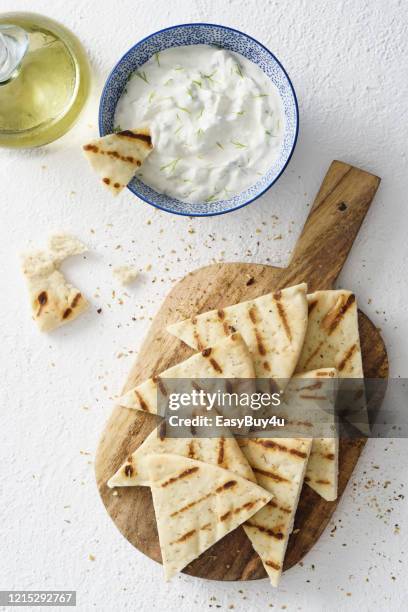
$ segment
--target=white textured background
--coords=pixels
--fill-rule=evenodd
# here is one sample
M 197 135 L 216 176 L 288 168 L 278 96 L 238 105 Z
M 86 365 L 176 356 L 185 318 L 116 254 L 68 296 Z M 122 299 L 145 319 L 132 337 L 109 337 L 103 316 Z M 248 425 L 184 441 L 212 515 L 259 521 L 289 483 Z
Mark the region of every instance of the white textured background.
M 195 267 L 219 260 L 267 261 L 284 265 L 329 162 L 335 157 L 378 173 L 384 180 L 339 281 L 357 292 L 359 303 L 385 334 L 393 375 L 408 375 L 407 212 L 408 175 L 407 160 L 407 13 L 404 1 L 212 0 L 99 1 L 95 0 L 1 0 L 0 10 L 35 10 L 60 20 L 81 38 L 91 58 L 94 78 L 94 94 L 79 124 L 59 142 L 36 151 L 0 151 L 1 248 L 0 277 L 2 281 L 1 318 L 2 398 L 0 420 L 1 502 L 0 589 L 77 589 L 79 609 L 105 611 L 165 609 L 178 612 L 212 609 L 259 610 L 406 610 L 408 529 L 406 500 L 408 451 L 406 441 L 370 442 L 330 526 L 303 563 L 286 574 L 278 591 L 273 591 L 266 580 L 242 584 L 205 582 L 180 575 L 168 585 L 163 582 L 161 568 L 131 547 L 112 524 L 99 499 L 93 476 L 93 460 L 100 433 L 112 408 L 112 395 L 119 391 L 153 315 L 175 280 Z M 242 29 L 262 41 L 282 60 L 294 83 L 300 103 L 301 135 L 291 164 L 276 186 L 260 200 L 239 212 L 215 218 L 190 220 L 161 213 L 127 193 L 114 200 L 100 188 L 79 154 L 79 144 L 97 132 L 97 106 L 102 84 L 113 65 L 134 42 L 161 27 L 189 21 L 212 21 Z M 39 247 L 51 229 L 70 230 L 88 244 L 92 252 L 63 266 L 67 276 L 90 297 L 92 308 L 82 319 L 48 336 L 40 334 L 31 320 L 25 287 L 19 271 L 18 252 L 31 243 Z M 133 288 L 125 291 L 114 282 L 109 266 L 132 263 L 144 271 Z

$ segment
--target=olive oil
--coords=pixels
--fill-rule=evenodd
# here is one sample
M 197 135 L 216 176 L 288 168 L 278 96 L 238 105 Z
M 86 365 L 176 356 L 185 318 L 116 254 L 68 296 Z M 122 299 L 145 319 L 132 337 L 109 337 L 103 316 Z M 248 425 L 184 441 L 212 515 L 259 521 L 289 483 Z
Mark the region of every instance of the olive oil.
M 11 13 L 0 17 L 0 30 L 3 23 L 22 27 L 28 35 L 28 49 L 14 77 L 0 86 L 0 146 L 11 147 L 34 147 L 50 142 L 64 134 L 72 125 L 78 116 L 85 102 L 89 90 L 90 80 L 88 62 L 82 47 L 72 33 L 50 19 L 35 14 Z

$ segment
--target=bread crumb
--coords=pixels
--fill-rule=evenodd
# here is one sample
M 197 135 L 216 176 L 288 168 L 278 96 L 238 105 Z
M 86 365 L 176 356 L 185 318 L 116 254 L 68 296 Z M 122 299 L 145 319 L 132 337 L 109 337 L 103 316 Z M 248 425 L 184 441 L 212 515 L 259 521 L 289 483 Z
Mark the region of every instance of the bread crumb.
M 115 277 L 119 280 L 122 285 L 127 286 L 132 284 L 136 279 L 138 275 L 138 271 L 132 266 L 125 265 L 123 266 L 119 266 L 113 269 L 113 273 Z

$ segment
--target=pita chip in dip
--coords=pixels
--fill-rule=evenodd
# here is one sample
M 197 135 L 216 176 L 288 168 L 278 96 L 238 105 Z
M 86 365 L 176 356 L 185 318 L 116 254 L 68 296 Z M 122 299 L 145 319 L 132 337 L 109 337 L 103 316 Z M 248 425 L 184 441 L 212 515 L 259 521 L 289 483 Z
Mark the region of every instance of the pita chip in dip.
M 150 131 L 146 128 L 138 128 L 129 130 L 125 130 L 95 139 L 82 146 L 85 156 L 105 186 L 114 195 L 119 194 L 131 180 L 153 148 Z

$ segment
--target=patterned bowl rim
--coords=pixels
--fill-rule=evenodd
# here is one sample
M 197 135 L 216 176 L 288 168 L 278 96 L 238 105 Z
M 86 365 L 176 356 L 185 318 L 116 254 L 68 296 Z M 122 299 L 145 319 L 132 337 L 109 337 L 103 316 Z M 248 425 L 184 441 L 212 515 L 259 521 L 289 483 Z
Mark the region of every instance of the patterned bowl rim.
M 128 186 L 129 191 L 145 202 L 163 211 L 181 216 L 193 217 L 194 216 L 200 217 L 217 216 L 238 210 L 252 203 L 263 195 L 274 185 L 284 172 L 290 161 L 296 146 L 299 132 L 299 108 L 296 93 L 289 75 L 280 61 L 268 48 L 253 37 L 237 29 L 224 25 L 201 22 L 179 24 L 164 28 L 150 34 L 139 41 L 125 52 L 112 69 L 107 78 L 100 98 L 98 123 L 100 136 L 103 136 L 103 111 L 105 100 L 110 88 L 110 82 L 121 63 L 140 46 L 146 41 L 164 32 L 180 28 L 197 26 L 223 29 L 243 36 L 259 45 L 277 64 L 280 68 L 285 76 L 292 94 L 295 108 L 295 123 L 296 121 L 295 133 L 292 145 L 286 161 L 281 170 L 271 182 L 259 193 L 245 202 L 234 207 L 219 211 L 213 211 L 193 213 L 173 210 L 148 199 L 134 188 Z

